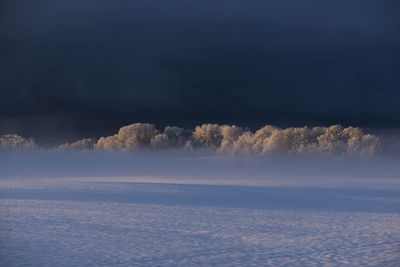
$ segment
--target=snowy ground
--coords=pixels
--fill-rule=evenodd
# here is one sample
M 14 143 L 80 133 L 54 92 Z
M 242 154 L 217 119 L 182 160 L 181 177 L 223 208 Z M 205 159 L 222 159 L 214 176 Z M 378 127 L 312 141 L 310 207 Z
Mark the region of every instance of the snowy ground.
M 279 266 L 308 266 L 312 265 L 343 266 L 400 266 L 400 180 L 385 178 L 308 178 L 304 177 L 247 179 L 244 186 L 243 180 L 196 180 L 138 177 L 119 177 L 76 178 L 1 178 L 0 183 L 0 266 L 185 266 L 189 265 L 200 266 L 258 266 L 262 265 Z

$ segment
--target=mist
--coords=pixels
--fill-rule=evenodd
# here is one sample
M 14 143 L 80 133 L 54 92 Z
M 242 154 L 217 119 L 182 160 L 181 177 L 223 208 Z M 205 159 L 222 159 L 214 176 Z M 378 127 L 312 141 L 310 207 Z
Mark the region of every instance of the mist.
M 399 177 L 400 169 L 399 159 L 391 157 L 359 158 L 308 158 L 296 156 L 280 155 L 265 157 L 222 156 L 203 152 L 173 151 L 155 151 L 143 150 L 134 152 L 86 151 L 24 151 L 0 152 L 0 176 L 4 178 L 24 178 L 97 177 L 103 177 L 111 179 L 120 177 L 137 178 L 144 182 L 151 182 L 155 179 L 165 179 L 165 182 L 172 181 L 178 181 L 186 183 L 201 183 L 205 180 L 209 183 L 216 183 L 231 180 L 244 184 L 252 184 L 255 180 L 262 183 L 263 179 L 278 178 L 295 180 L 300 177 L 313 177 L 321 180 L 328 179 L 344 179 L 352 177 L 363 177 L 388 178 Z

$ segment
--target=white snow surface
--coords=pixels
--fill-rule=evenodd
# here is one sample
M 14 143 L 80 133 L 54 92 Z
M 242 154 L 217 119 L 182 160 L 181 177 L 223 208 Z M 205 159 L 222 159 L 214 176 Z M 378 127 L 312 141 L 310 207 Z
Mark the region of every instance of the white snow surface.
M 19 179 L 0 179 L 0 266 L 237 266 L 347 266 L 400 266 L 400 188 L 398 179 L 383 179 L 363 178 L 345 178 L 349 182 L 343 186 L 343 179 L 337 179 L 338 183 L 334 184 L 334 178 L 324 179 L 299 177 L 282 179 L 265 178 L 262 185 L 245 185 L 232 181 L 214 181 L 215 184 L 197 184 L 192 180 L 190 184 L 170 179 L 140 177 L 100 178 L 73 178 Z M 144 183 L 146 179 L 151 183 Z
M 135 157 L 85 154 L 47 154 L 41 158 L 35 154 L 4 154 L 0 163 L 0 266 L 220 266 L 400 266 L 400 180 L 398 162 L 384 164 L 368 162 L 357 165 L 353 162 L 327 165 L 310 163 L 288 164 L 266 161 L 208 158 Z

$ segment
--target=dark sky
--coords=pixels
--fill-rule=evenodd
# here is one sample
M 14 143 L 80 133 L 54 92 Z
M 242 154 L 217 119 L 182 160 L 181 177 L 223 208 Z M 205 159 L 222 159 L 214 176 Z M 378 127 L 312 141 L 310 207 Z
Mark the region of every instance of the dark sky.
M 0 134 L 15 133 L 28 137 L 34 136 L 40 144 L 67 141 L 82 137 L 108 135 L 116 131 L 120 126 L 135 122 L 153 122 L 160 128 L 167 125 L 190 127 L 206 122 L 237 124 L 254 128 L 267 124 L 290 126 L 341 124 L 375 128 L 400 128 L 400 1 L 371 0 L 300 1 L 176 0 L 110 1 L 96 0 L 24 1 L 2 0 L 0 6 Z

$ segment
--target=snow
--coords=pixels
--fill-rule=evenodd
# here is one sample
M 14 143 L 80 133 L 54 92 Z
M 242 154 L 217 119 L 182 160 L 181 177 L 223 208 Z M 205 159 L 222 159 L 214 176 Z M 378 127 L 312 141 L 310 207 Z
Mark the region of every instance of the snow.
M 27 178 L 4 177 L 0 179 L 0 266 L 239 266 L 313 266 L 400 266 L 400 179 L 393 177 L 318 177 L 294 176 L 280 177 L 212 178 L 206 176 L 202 178 L 166 177 L 123 176 L 115 177 L 51 177 Z

